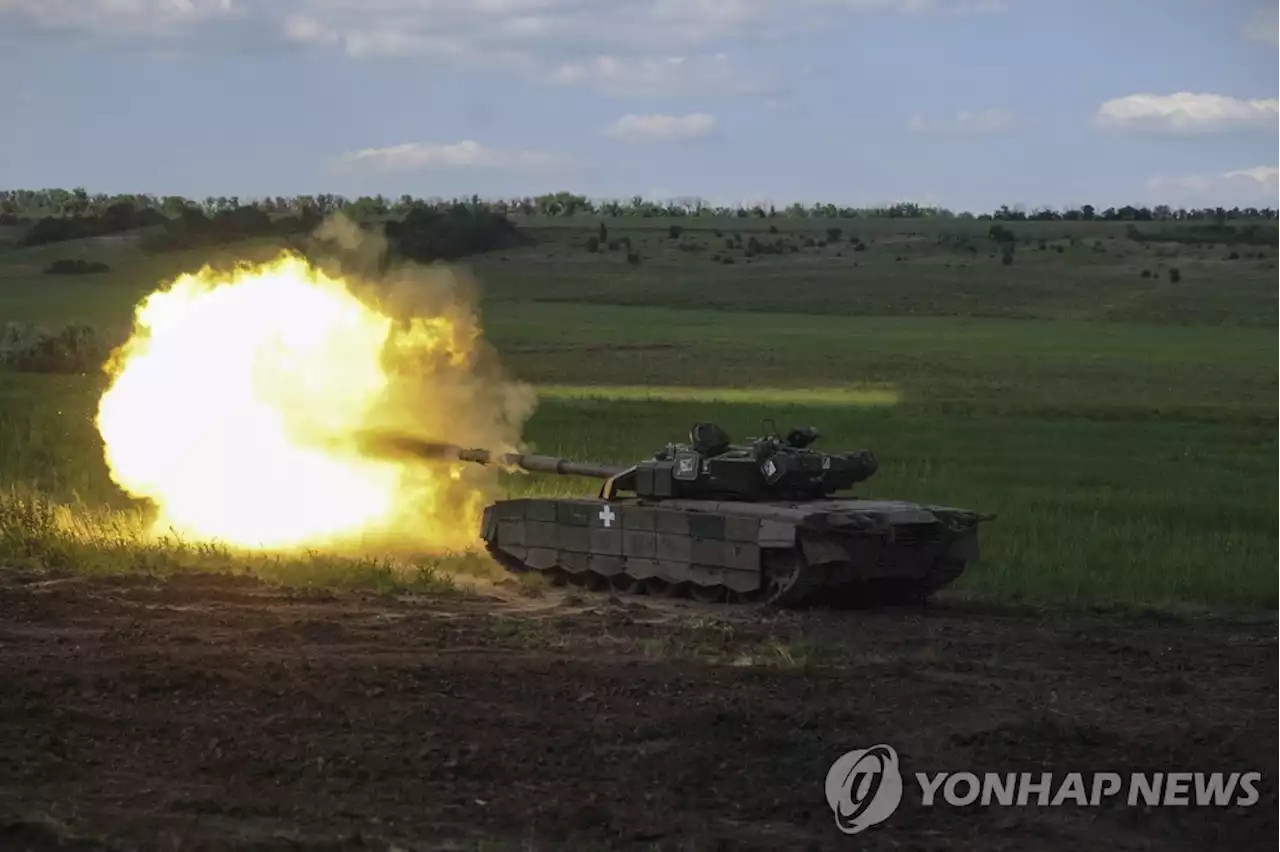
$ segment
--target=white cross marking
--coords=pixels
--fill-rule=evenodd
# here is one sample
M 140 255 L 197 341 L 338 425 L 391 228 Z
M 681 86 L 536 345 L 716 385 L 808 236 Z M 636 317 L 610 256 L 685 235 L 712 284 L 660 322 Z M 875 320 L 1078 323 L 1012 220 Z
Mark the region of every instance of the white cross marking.
M 616 517 L 610 506 L 605 505 L 599 513 L 598 517 L 602 520 L 604 527 L 609 528 Z

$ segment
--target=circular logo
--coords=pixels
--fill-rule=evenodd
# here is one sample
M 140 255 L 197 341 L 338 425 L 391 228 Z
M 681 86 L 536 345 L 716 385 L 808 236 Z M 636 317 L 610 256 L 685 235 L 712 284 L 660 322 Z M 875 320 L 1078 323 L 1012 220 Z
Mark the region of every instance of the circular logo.
M 888 745 L 878 744 L 866 749 L 850 751 L 837 759 L 829 769 L 825 784 L 826 797 L 838 828 L 846 834 L 856 834 L 887 819 L 897 808 L 901 802 L 903 787 L 896 751 Z

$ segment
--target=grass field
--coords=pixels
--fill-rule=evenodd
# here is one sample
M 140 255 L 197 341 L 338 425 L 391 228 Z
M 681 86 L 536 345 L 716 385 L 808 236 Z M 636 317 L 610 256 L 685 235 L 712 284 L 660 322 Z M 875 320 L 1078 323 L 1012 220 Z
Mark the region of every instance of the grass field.
M 628 238 L 641 262 L 629 265 L 623 251 L 590 253 L 583 246 L 597 224 L 538 228 L 539 245 L 478 258 L 470 264 L 486 294 L 482 307 L 487 333 L 511 371 L 541 387 L 541 401 L 525 436 L 539 451 L 618 462 L 644 456 L 698 420 L 715 419 L 737 437 L 756 434 L 764 417 L 819 426 L 829 449 L 871 447 L 882 465 L 863 493 L 970 507 L 999 514 L 984 530 L 984 558 L 956 585 L 956 592 L 993 600 L 1070 604 L 1275 609 L 1277 595 L 1276 400 L 1276 250 L 1230 260 L 1231 247 L 1131 243 L 1120 225 L 1034 223 L 1006 266 L 977 223 L 954 223 L 951 230 L 907 222 L 843 222 L 842 242 L 751 258 L 723 244 L 734 232 L 753 226 L 763 240 L 822 239 L 825 222 L 787 222 L 771 235 L 766 226 L 737 220 L 670 238 L 665 221 L 627 230 L 610 222 L 610 236 Z M 92 421 L 100 378 L 0 373 L 0 482 L 84 507 L 125 508 L 128 503 L 109 481 Z M 196 252 L 153 259 L 129 247 L 88 244 L 0 251 L 0 320 L 127 326 L 133 303 L 164 278 L 207 259 Z M 62 256 L 105 260 L 112 273 L 79 277 L 42 275 L 43 265 Z M 16 553 L 31 525 L 11 512 L 0 545 Z M 533 479 L 512 489 L 542 491 L 591 488 L 590 483 Z M 259 255 L 270 248 L 260 245 L 222 253 Z M 855 232 L 868 242 L 861 252 L 846 241 Z

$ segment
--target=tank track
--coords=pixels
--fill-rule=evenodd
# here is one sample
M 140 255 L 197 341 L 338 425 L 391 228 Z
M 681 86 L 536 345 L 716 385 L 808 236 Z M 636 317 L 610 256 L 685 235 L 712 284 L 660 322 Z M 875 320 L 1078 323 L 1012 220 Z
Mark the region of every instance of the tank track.
M 771 550 L 762 552 L 765 584 L 761 589 L 745 594 L 720 586 L 702 586 L 690 582 L 673 583 L 657 578 L 641 579 L 625 574 L 608 577 L 594 572 L 572 572 L 559 568 L 535 569 L 492 546 L 487 549 L 494 560 L 512 574 L 535 574 L 543 576 L 558 586 L 575 586 L 589 591 L 608 592 L 628 596 L 646 596 L 689 599 L 700 603 L 766 606 L 784 608 L 827 606 L 835 608 L 859 608 L 880 605 L 920 605 L 935 593 L 955 580 L 965 570 L 965 563 L 939 558 L 926 577 L 913 581 L 877 581 L 833 583 L 831 578 L 840 572 L 837 566 L 805 564 L 797 551 Z

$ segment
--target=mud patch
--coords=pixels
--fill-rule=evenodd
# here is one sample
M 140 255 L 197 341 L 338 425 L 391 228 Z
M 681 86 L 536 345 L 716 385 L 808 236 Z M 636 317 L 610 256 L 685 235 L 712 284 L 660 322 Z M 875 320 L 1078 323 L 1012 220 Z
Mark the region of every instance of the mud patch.
M 0 844 L 16 849 L 381 849 L 846 849 L 822 794 L 826 769 L 843 751 L 883 741 L 897 748 L 906 771 L 1262 771 L 1261 801 L 1251 808 L 923 808 L 911 786 L 898 814 L 856 839 L 860 849 L 1268 848 L 1276 831 L 1277 657 L 1274 626 L 1204 622 L 1166 626 L 1100 617 L 949 612 L 787 613 L 628 601 L 592 594 L 509 601 L 458 597 L 293 593 L 234 578 L 37 582 L 0 572 Z

